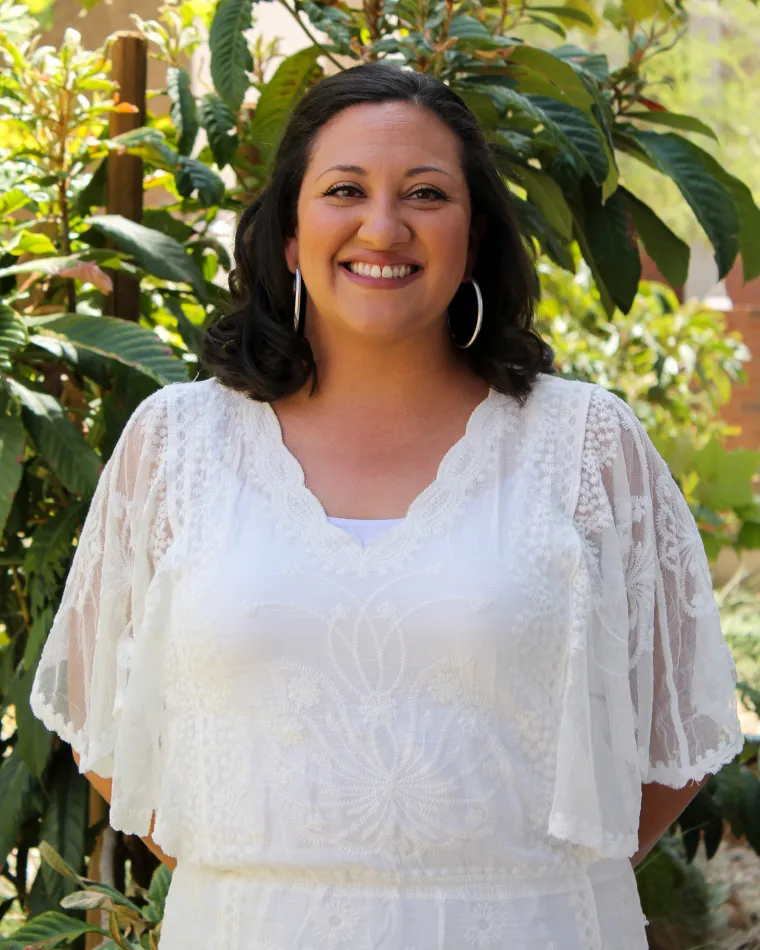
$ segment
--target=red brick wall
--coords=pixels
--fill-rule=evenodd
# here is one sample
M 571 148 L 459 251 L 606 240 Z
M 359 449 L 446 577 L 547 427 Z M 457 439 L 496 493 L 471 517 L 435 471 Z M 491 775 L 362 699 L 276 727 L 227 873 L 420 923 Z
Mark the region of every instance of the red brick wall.
M 731 441 L 735 447 L 760 450 L 760 279 L 756 279 L 744 286 L 740 263 L 730 272 L 726 281 L 728 294 L 734 303 L 733 311 L 726 314 L 728 330 L 740 331 L 752 355 L 752 359 L 745 367 L 748 382 L 743 386 L 734 388 L 731 401 L 722 414 L 728 423 L 742 426 L 742 434 Z

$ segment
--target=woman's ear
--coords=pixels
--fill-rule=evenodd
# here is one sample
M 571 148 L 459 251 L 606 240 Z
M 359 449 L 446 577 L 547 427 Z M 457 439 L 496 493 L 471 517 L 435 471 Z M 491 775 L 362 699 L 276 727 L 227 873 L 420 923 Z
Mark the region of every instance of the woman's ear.
M 295 234 L 287 239 L 285 245 L 285 254 L 287 266 L 291 273 L 295 274 L 296 268 L 298 261 L 298 243 L 297 234 Z
M 480 214 L 473 217 L 470 229 L 470 235 L 468 247 L 467 263 L 464 280 L 467 280 L 471 278 L 477 258 L 479 247 L 486 230 L 487 224 L 487 216 L 484 214 Z

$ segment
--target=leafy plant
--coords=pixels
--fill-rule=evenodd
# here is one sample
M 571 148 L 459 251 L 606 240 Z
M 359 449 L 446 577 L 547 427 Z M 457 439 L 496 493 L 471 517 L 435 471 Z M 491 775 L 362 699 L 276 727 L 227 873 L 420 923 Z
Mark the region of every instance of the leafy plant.
M 327 70 L 382 58 L 436 75 L 459 92 L 478 116 L 514 196 L 524 231 L 544 255 L 545 327 L 564 371 L 600 382 L 628 396 L 678 474 L 708 540 L 755 545 L 760 517 L 750 489 L 751 458 L 724 454 L 722 426 L 711 420 L 747 357 L 738 340 L 725 334 L 718 316 L 697 306 L 679 308 L 668 289 L 640 283 L 642 247 L 675 286 L 684 281 L 690 252 L 654 209 L 624 183 L 620 167 L 633 161 L 683 194 L 683 204 L 708 232 L 722 273 L 742 254 L 746 279 L 760 274 L 760 244 L 754 237 L 760 215 L 747 188 L 690 138 L 712 134 L 700 118 L 665 110 L 652 98 L 647 69 L 686 26 L 687 9 L 643 0 L 608 5 L 601 17 L 589 2 L 509 5 L 505 0 L 369 0 L 358 10 L 339 0 L 280 0 L 304 31 L 306 48 L 288 57 L 251 35 L 258 9 L 248 0 L 173 0 L 136 25 L 167 69 L 168 116 L 148 115 L 145 127 L 109 139 L 108 120 L 113 111 L 131 112 L 110 74 L 107 50 L 86 52 L 76 31 L 67 30 L 60 51 L 41 46 L 34 21 L 9 0 L 0 0 L 0 347 L 0 558 L 0 712 L 7 725 L 0 735 L 0 856 L 14 851 L 16 872 L 1 868 L 25 914 L 40 915 L 17 940 L 75 940 L 74 923 L 57 909 L 69 890 L 93 891 L 93 882 L 79 877 L 94 841 L 86 822 L 87 787 L 65 747 L 53 740 L 28 709 L 29 688 L 96 479 L 133 408 L 157 387 L 197 372 L 200 336 L 226 298 L 215 278 L 231 266 L 215 227 L 220 211 L 236 213 L 266 183 L 274 150 L 296 102 Z M 144 189 L 161 189 L 163 204 L 152 203 L 138 223 L 105 212 L 112 156 L 127 153 L 143 159 Z M 103 898 L 111 920 L 109 946 L 152 946 L 158 929 L 138 903 L 99 889 L 65 906 L 76 912 Z M 625 63 L 614 69 L 604 54 L 574 42 L 577 28 L 590 38 L 605 24 L 627 39 Z M 125 321 L 112 317 L 112 276 L 119 271 L 140 282 L 139 308 Z M 185 64 L 209 29 L 213 89 L 196 96 Z M 71 870 L 61 877 L 46 864 L 26 891 L 27 855 L 43 840 L 54 846 Z M 728 465 L 735 470 L 728 482 L 715 476 Z
M 134 107 L 118 101 L 104 53 L 83 50 L 78 33 L 67 30 L 61 50 L 39 46 L 39 39 L 0 33 L 0 54 L 4 61 L 0 153 L 4 188 L 0 208 L 0 517 L 3 571 L 0 577 L 0 714 L 15 725 L 0 738 L 0 850 L 4 856 L 15 850 L 15 872 L 2 868 L 25 912 L 40 913 L 56 905 L 63 895 L 61 880 L 43 870 L 26 891 L 28 853 L 43 837 L 80 870 L 91 845 L 87 830 L 87 787 L 66 748 L 51 744 L 50 736 L 30 712 L 28 698 L 37 662 L 55 610 L 90 494 L 127 416 L 146 395 L 167 382 L 186 380 L 193 354 L 184 340 L 206 317 L 209 296 L 202 270 L 209 245 L 187 248 L 198 235 L 191 227 L 185 242 L 116 216 L 89 217 L 91 209 L 104 203 L 103 175 L 109 113 Z M 116 269 L 142 278 L 149 320 L 123 321 L 108 315 L 111 275 Z M 162 326 L 160 314 L 166 298 L 171 302 Z
M 78 874 L 53 847 L 44 840 L 40 846 L 40 853 L 52 873 L 74 886 L 60 902 L 67 914 L 51 910 L 24 924 L 6 939 L 0 939 L 0 950 L 49 950 L 70 945 L 76 939 L 87 933 L 99 934 L 107 939 L 99 944 L 100 950 L 139 950 L 158 950 L 160 931 L 172 872 L 161 864 L 153 874 L 149 888 L 145 889 L 133 884 L 130 898 L 114 888 Z M 107 915 L 108 925 L 107 929 L 85 923 L 72 914 L 96 909 Z

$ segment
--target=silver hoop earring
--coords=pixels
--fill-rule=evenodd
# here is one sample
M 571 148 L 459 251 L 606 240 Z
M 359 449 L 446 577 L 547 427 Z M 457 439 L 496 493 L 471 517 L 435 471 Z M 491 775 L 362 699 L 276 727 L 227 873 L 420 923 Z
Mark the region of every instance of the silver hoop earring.
M 456 346 L 463 349 L 470 347 L 479 335 L 482 326 L 483 314 L 483 301 L 481 291 L 476 281 L 472 277 L 468 280 L 473 286 L 476 294 L 477 302 L 477 316 L 475 328 L 471 337 L 467 343 L 463 344 L 458 344 L 452 333 L 452 339 Z
M 294 305 L 294 329 L 296 333 L 298 332 L 300 321 L 301 300 L 302 292 L 302 279 L 300 269 L 297 264 L 296 267 L 294 285 L 295 302 Z

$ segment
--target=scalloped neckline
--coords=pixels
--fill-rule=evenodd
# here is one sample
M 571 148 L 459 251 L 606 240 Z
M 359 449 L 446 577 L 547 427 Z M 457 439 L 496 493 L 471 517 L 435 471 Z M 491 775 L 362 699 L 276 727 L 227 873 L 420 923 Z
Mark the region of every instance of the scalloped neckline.
M 463 435 L 449 447 L 440 461 L 435 478 L 412 501 L 405 516 L 364 544 L 353 534 L 330 522 L 324 506 L 307 485 L 303 466 L 285 444 L 281 424 L 271 402 L 260 402 L 250 407 L 244 418 L 252 436 L 254 467 L 259 485 L 265 493 L 278 525 L 291 535 L 303 540 L 323 566 L 338 573 L 355 572 L 362 574 L 394 568 L 420 545 L 422 540 L 432 532 L 444 529 L 463 505 L 473 488 L 488 478 L 493 468 L 498 442 L 506 424 L 513 428 L 517 402 L 492 388 L 473 409 L 467 421 Z

